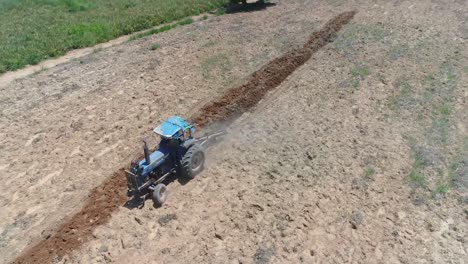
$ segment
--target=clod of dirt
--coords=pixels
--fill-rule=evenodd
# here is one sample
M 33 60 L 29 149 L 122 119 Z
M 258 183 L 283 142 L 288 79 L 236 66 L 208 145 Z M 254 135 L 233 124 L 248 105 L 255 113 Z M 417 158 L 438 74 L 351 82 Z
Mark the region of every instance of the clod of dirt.
M 359 178 L 355 179 L 353 179 L 352 184 L 352 189 L 361 190 L 366 190 L 368 188 L 368 184 L 369 185 L 367 180 Z
M 104 245 L 101 245 L 101 246 L 98 250 L 99 253 L 104 253 L 109 251 L 109 250 L 108 246 Z
M 254 259 L 255 263 L 260 264 L 265 264 L 269 263 L 271 258 L 275 255 L 275 250 L 272 248 L 258 248 L 254 256 Z
M 458 199 L 458 203 L 462 205 L 468 205 L 468 197 L 461 197 Z M 467 216 L 468 216 L 468 209 L 465 209 L 464 211 Z
M 221 234 L 217 233 L 215 233 L 215 238 L 220 239 L 218 240 L 223 240 L 223 238 Z
M 178 217 L 174 214 L 169 214 L 165 215 L 159 218 L 158 223 L 162 226 L 163 226 L 167 224 L 173 220 L 176 220 L 177 218 Z
M 301 48 L 295 49 L 272 61 L 251 75 L 247 83 L 239 87 L 231 89 L 220 98 L 208 103 L 190 118 L 200 126 L 204 127 L 215 122 L 226 121 L 228 124 L 258 103 L 266 93 L 279 85 L 300 66 L 304 64 L 317 51 L 335 38 L 339 30 L 353 19 L 356 11 L 341 13 L 328 22 L 321 30 L 314 32 L 308 42 Z M 54 258 L 61 259 L 91 239 L 96 227 L 107 222 L 113 212 L 126 202 L 126 180 L 124 171 L 119 169 L 113 176 L 96 188 L 92 190 L 83 208 L 60 226 L 49 238 L 41 241 L 21 254 L 13 263 L 48 263 Z M 269 249 L 265 250 L 259 249 L 255 255 L 256 263 L 267 263 L 275 251 Z M 175 219 L 176 215 L 168 215 L 159 219 L 159 224 L 164 225 Z
M 137 217 L 134 218 L 137 223 L 141 225 L 143 224 L 141 220 L 142 219 L 140 219 Z
M 364 213 L 360 211 L 354 211 L 352 214 L 350 223 L 351 223 L 353 229 L 357 229 L 359 225 L 361 225 L 364 220 Z
M 427 203 L 426 199 L 423 195 L 412 192 L 411 195 L 411 200 L 414 205 L 419 206 L 425 205 Z

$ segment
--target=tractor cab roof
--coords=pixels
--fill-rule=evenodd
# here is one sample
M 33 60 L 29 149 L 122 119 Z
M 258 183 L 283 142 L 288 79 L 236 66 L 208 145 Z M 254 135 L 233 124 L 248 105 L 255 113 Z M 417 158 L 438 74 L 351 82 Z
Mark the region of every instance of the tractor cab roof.
M 170 138 L 177 134 L 178 132 L 182 130 L 182 132 L 187 131 L 185 130 L 190 129 L 193 134 L 194 130 L 193 125 L 191 124 L 181 117 L 177 116 L 174 116 L 169 118 L 160 125 L 153 130 L 155 133 L 163 137 Z

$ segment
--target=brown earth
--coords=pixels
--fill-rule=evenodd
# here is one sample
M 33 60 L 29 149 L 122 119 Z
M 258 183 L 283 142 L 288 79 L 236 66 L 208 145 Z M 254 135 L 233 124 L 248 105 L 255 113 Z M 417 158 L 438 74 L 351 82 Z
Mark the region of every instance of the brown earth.
M 209 103 L 202 107 L 200 111 L 190 118 L 201 127 L 214 122 L 225 122 L 241 115 L 259 102 L 267 92 L 281 84 L 292 72 L 309 60 L 313 53 L 317 52 L 321 48 L 334 39 L 339 31 L 344 25 L 348 24 L 355 14 L 355 11 L 342 13 L 326 23 L 321 30 L 314 32 L 303 48 L 291 50 L 284 55 L 270 62 L 259 70 L 252 74 L 247 83 L 239 87 L 228 90 L 222 97 Z
M 82 209 L 64 222 L 57 230 L 52 230 L 52 234 L 48 235 L 45 239 L 41 241 L 20 255 L 13 263 L 47 263 L 51 262 L 55 259 L 60 259 L 65 255 L 69 254 L 73 251 L 92 238 L 93 232 L 97 226 L 104 224 L 108 221 L 114 211 L 124 204 L 127 199 L 125 189 L 126 185 L 125 174 L 123 170 L 116 172 L 107 180 L 101 185 L 91 191 L 89 196 Z
M 291 50 L 299 49 L 334 16 L 350 10 L 360 11 L 333 41 L 322 48 L 228 127 L 229 137 L 208 151 L 208 166 L 202 174 L 188 183 L 169 183 L 170 195 L 166 205 L 156 209 L 149 200 L 141 208 L 117 206 L 97 227 L 90 225 L 92 235 L 81 247 L 59 260 L 54 256 L 53 263 L 132 263 L 136 262 L 187 263 L 466 263 L 467 241 L 468 124 L 466 24 L 468 11 L 464 1 L 319 1 L 290 0 L 277 2 L 263 10 L 223 15 L 157 35 L 105 49 L 16 81 L 2 88 L 0 95 L 0 170 L 3 183 L 0 187 L 0 263 L 10 263 L 23 252 L 49 237 L 64 223 L 87 206 L 89 196 L 126 163 L 141 153 L 140 137 L 150 134 L 153 127 L 171 115 L 193 116 L 199 109 L 224 95 L 232 87 L 242 87 L 258 69 Z M 120 196 L 104 195 L 121 203 Z M 156 50 L 149 49 L 155 42 L 162 46 Z
M 302 49 L 296 49 L 269 63 L 260 70 L 255 72 L 245 85 L 228 90 L 220 99 L 208 103 L 203 107 L 192 118 L 201 128 L 217 122 L 223 122 L 225 125 L 227 120 L 233 121 L 237 117 L 257 104 L 268 91 L 275 88 L 298 67 L 307 61 L 314 53 L 333 39 L 341 28 L 348 23 L 354 16 L 356 12 L 345 12 L 330 20 L 320 31 L 314 33 Z M 96 227 L 107 222 L 113 212 L 126 201 L 125 188 L 126 188 L 125 173 L 122 169 L 113 174 L 110 178 L 92 191 L 87 201 L 81 210 L 63 223 L 60 228 L 51 235 L 23 253 L 13 262 L 18 263 L 44 263 L 49 262 L 56 258 L 60 259 L 64 256 L 69 254 L 91 238 L 93 232 Z

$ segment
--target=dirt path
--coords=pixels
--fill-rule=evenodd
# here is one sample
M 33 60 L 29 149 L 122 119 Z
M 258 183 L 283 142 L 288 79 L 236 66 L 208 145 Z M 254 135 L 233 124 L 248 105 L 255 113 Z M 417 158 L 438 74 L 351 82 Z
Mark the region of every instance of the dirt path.
M 43 61 L 36 65 L 31 65 L 19 70 L 14 71 L 5 73 L 0 75 L 0 88 L 6 87 L 12 82 L 17 79 L 21 79 L 44 70 L 49 69 L 61 64 L 69 62 L 72 60 L 78 59 L 91 54 L 97 50 L 114 46 L 126 42 L 131 36 L 123 36 L 116 39 L 103 43 L 91 47 L 73 50 L 68 52 L 64 55 L 57 58 L 50 59 Z

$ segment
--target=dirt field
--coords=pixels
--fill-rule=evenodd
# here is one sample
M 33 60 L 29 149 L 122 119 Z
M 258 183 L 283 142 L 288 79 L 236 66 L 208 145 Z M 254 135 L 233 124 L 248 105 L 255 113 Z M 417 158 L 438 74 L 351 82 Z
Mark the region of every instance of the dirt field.
M 301 47 L 330 20 L 340 13 L 354 10 L 358 13 L 338 34 L 337 38 L 316 52 L 252 109 L 229 126 L 230 136 L 208 151 L 208 167 L 200 176 L 184 185 L 176 181 L 169 185 L 170 197 L 165 207 L 155 209 L 149 199 L 142 208 L 119 205 L 93 232 L 93 236 L 77 250 L 63 258 L 51 258 L 51 262 L 93 263 L 99 262 L 216 263 L 345 263 L 465 263 L 468 249 L 468 148 L 467 65 L 468 9 L 464 1 L 280 1 L 264 10 L 242 12 L 215 17 L 151 37 L 111 47 L 14 82 L 4 87 L 1 93 L 0 137 L 2 184 L 0 188 L 0 254 L 2 263 L 9 263 L 27 249 L 55 235 L 56 228 L 82 209 L 92 189 L 104 182 L 132 159 L 141 155 L 141 137 L 154 141 L 151 129 L 170 115 L 191 116 L 208 103 L 223 95 L 229 88 L 241 86 L 250 80 L 251 74 L 292 49 Z M 155 41 L 162 46 L 156 50 L 149 49 Z

